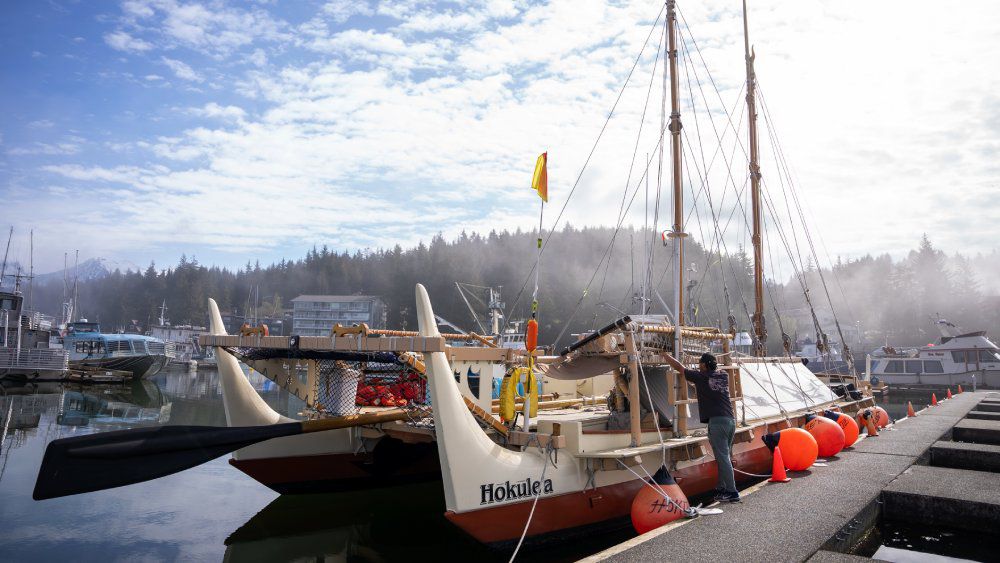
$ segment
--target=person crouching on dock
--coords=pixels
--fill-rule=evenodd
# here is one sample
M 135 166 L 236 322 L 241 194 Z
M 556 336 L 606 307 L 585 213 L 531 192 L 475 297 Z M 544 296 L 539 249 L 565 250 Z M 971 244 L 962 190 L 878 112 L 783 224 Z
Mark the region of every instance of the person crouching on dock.
M 708 436 L 717 465 L 718 479 L 718 487 L 715 499 L 722 502 L 739 502 L 740 496 L 736 487 L 731 455 L 735 432 L 736 423 L 730 398 L 728 373 L 717 369 L 717 360 L 712 354 L 706 353 L 701 356 L 699 363 L 699 370 L 686 369 L 680 361 L 669 355 L 665 355 L 667 362 L 676 370 L 683 373 L 685 378 L 696 386 L 700 421 L 708 424 Z

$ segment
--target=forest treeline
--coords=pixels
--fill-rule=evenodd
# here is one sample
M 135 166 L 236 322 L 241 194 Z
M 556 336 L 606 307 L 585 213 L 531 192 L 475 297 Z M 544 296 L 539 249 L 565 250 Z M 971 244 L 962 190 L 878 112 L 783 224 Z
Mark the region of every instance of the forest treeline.
M 114 272 L 105 278 L 79 283 L 79 315 L 100 321 L 108 331 L 137 321 L 142 327 L 156 321 L 163 301 L 173 324 L 207 324 L 207 298 L 213 297 L 224 311 L 245 314 L 252 290 L 259 295 L 257 310 L 262 317 L 291 307 L 291 299 L 302 294 L 378 294 L 387 304 L 389 327 L 415 329 L 414 284 L 426 285 L 437 314 L 471 330 L 478 330 L 454 283 L 499 287 L 512 320 L 528 317 L 535 274 L 536 233 L 519 231 L 463 234 L 450 242 L 439 235 L 415 247 L 343 252 L 323 246 L 309 251 L 305 257 L 264 266 L 254 262 L 236 270 L 200 264 L 195 258 L 182 257 L 176 265 L 162 269 L 153 263 L 142 272 Z M 983 283 L 1000 270 L 1000 253 L 970 257 L 942 253 L 925 235 L 905 258 L 895 261 L 887 254 L 837 262 L 819 272 L 809 257 L 801 274 L 785 280 L 768 279 L 765 297 L 769 348 L 777 354 L 782 348 L 782 332 L 793 338 L 815 337 L 814 317 L 832 340 L 839 340 L 835 318 L 852 349 L 876 347 L 886 340 L 895 345 L 923 345 L 937 336 L 933 321 L 938 315 L 971 330 L 996 331 L 1000 326 L 1000 300 Z M 541 260 L 538 297 L 541 343 L 567 343 L 572 335 L 601 326 L 625 312 L 634 313 L 645 303 L 650 313 L 663 313 L 665 304 L 673 305 L 672 249 L 644 231 L 567 227 L 551 236 Z M 726 255 L 710 252 L 692 241 L 685 248 L 686 324 L 729 328 L 732 316 L 739 330 L 748 330 L 753 306 L 752 262 L 743 248 Z M 41 311 L 58 316 L 63 298 L 63 283 L 34 288 L 35 302 Z M 486 312 L 473 290 L 470 300 L 482 316 Z

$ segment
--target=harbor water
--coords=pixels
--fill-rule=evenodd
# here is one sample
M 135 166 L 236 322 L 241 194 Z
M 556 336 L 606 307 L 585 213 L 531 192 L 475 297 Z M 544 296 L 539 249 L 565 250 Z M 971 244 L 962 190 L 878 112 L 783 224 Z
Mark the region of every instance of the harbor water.
M 347 493 L 281 496 L 228 465 L 228 455 L 175 475 L 122 488 L 37 502 L 30 497 L 47 442 L 62 437 L 157 424 L 225 426 L 225 415 L 216 371 L 163 371 L 151 380 L 122 385 L 4 384 L 0 402 L 4 415 L 3 441 L 0 447 L 0 561 L 288 561 L 301 560 L 412 561 L 473 558 L 480 561 L 507 561 L 510 553 L 490 550 L 469 539 L 445 520 L 441 482 Z M 635 536 L 629 528 L 546 547 L 522 550 L 519 561 L 571 561 L 600 551 Z M 296 416 L 303 404 L 258 374 L 250 372 L 250 381 L 270 406 L 289 416 Z M 930 401 L 930 391 L 891 392 L 882 404 L 894 419 L 905 416 L 908 400 L 919 410 Z M 910 532 L 917 538 L 933 534 L 930 529 Z
M 4 384 L 0 400 L 8 425 L 0 452 L 0 561 L 297 561 L 416 561 L 473 558 L 480 561 L 508 561 L 510 553 L 493 551 L 469 539 L 445 520 L 441 481 L 384 489 L 335 494 L 280 496 L 229 465 L 228 455 L 175 475 L 126 487 L 37 502 L 30 497 L 47 442 L 63 437 L 156 424 L 225 426 L 225 416 L 216 371 L 165 371 L 150 380 L 123 385 Z M 521 554 L 519 561 L 570 561 L 600 551 L 635 535 L 628 529 L 553 547 L 534 548 Z M 303 404 L 255 372 L 249 379 L 272 408 L 294 417 Z

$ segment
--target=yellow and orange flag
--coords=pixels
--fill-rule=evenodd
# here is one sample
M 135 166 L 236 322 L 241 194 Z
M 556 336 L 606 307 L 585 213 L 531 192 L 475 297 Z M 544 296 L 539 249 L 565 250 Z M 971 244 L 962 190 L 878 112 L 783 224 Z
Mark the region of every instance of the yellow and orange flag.
M 547 151 L 538 157 L 534 171 L 531 187 L 535 190 L 544 202 L 547 202 Z

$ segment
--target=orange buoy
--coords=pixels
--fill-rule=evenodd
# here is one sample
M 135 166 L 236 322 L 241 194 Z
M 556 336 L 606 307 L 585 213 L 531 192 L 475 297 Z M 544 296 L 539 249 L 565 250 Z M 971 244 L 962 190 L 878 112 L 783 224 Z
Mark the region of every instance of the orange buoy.
M 936 398 L 936 394 L 932 392 L 931 406 L 937 406 L 938 402 Z
M 661 467 L 653 477 L 653 484 L 645 483 L 636 495 L 631 506 L 631 517 L 634 529 L 640 534 L 657 528 L 685 516 L 685 512 L 690 506 L 686 496 L 665 467 Z
M 835 422 L 840 426 L 844 433 L 845 437 L 844 447 L 850 447 L 857 441 L 860 431 L 858 423 L 850 416 L 844 413 L 827 410 L 823 412 L 825 417 Z
M 534 319 L 530 319 L 526 325 L 525 346 L 527 351 L 532 352 L 537 348 L 538 334 L 538 322 Z
M 885 428 L 891 421 L 891 420 L 887 411 L 881 407 L 877 406 L 871 411 L 874 417 L 874 422 L 877 428 L 880 429 Z
M 803 428 L 813 436 L 817 443 L 818 447 L 818 456 L 824 457 L 833 456 L 840 452 L 845 446 L 846 437 L 844 431 L 838 423 L 823 416 L 807 415 L 807 421 Z
M 947 391 L 946 395 L 946 399 L 950 399 L 952 398 L 952 394 L 950 388 L 948 388 Z
M 800 428 L 788 428 L 775 433 L 764 435 L 762 439 L 769 449 L 773 450 L 780 446 L 782 455 L 786 468 L 793 471 L 805 470 L 816 461 L 818 454 L 818 445 L 816 439 L 808 432 Z

